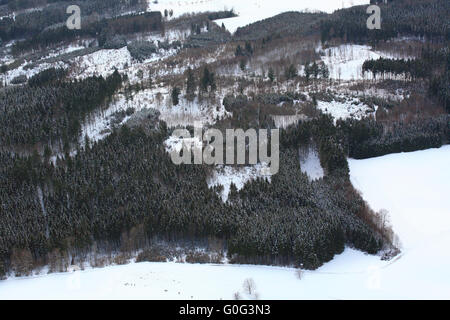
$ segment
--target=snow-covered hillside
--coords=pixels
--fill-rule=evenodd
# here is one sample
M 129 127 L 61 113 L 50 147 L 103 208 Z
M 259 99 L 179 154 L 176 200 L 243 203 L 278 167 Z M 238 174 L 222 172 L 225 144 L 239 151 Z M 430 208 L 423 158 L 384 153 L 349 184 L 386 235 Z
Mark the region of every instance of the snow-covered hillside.
M 229 166 L 220 166 L 216 167 L 214 171 L 212 176 L 208 182 L 208 186 L 211 188 L 215 186 L 223 186 L 223 189 L 221 195 L 223 202 L 227 202 L 231 187 L 231 183 L 235 185 L 238 191 L 242 189 L 247 182 L 260 178 L 266 179 L 270 182 L 271 181 L 270 176 L 265 174 L 271 169 L 265 164 L 258 164 L 253 166 L 243 167 L 238 168 Z
M 450 145 L 441 148 L 411 153 L 397 154 L 362 161 L 350 160 L 351 177 L 354 184 L 375 210 L 385 209 L 389 211 L 394 230 L 401 238 L 403 254 L 390 261 L 381 261 L 380 256 L 370 256 L 348 248 L 332 261 L 315 271 L 304 272 L 300 280 L 295 269 L 259 266 L 215 265 L 196 265 L 172 263 L 143 263 L 74 272 L 65 274 L 55 274 L 0 281 L 0 299 L 145 299 L 232 299 L 237 291 L 243 299 L 254 298 L 245 295 L 242 288 L 243 282 L 250 278 L 254 280 L 258 299 L 450 299 L 450 253 L 448 249 L 450 242 L 450 200 L 447 195 L 450 178 L 448 167 L 450 160 Z
M 389 211 L 394 230 L 399 237 L 403 246 L 402 250 L 406 253 L 426 245 L 433 247 L 443 244 L 448 246 L 450 242 L 438 241 L 441 237 L 450 237 L 450 198 L 448 194 L 450 178 L 450 172 L 447 167 L 450 162 L 450 146 L 446 146 L 439 149 L 435 149 L 411 153 L 396 154 L 360 161 L 350 160 L 352 182 L 356 188 L 362 191 L 364 197 L 370 204 L 373 209 L 377 211 L 384 209 Z M 441 256 L 448 254 L 449 250 L 443 250 Z M 450 270 L 450 260 L 444 261 Z M 435 256 L 433 264 L 439 260 L 439 256 Z
M 402 244 L 402 257 L 382 274 L 385 281 L 405 290 L 405 297 L 424 298 L 450 298 L 450 252 L 448 248 L 450 244 L 450 199 L 448 195 L 450 176 L 448 165 L 450 161 L 450 145 L 441 148 L 411 153 L 394 154 L 378 158 L 359 161 L 350 160 L 352 182 L 356 188 L 362 191 L 364 197 L 374 210 L 386 209 L 389 213 L 391 223 Z
M 315 180 L 320 179 L 324 177 L 324 171 L 320 163 L 319 155 L 315 147 L 308 147 L 299 151 L 300 161 L 300 168 L 302 172 L 307 174 L 310 180 Z
M 370 59 L 375 60 L 382 58 L 396 59 L 397 58 L 413 58 L 411 57 L 403 56 L 374 51 L 370 46 L 364 45 L 345 44 L 335 47 L 333 47 L 322 50 L 320 46 L 318 50 L 322 57 L 321 58 L 327 66 L 330 72 L 330 78 L 338 80 L 360 80 L 364 78 L 371 79 L 372 77 L 370 73 L 364 75 L 362 71 L 362 67 L 365 61 Z
M 178 17 L 187 13 L 212 11 L 229 10 L 233 9 L 238 16 L 233 18 L 225 19 L 216 21 L 219 25 L 223 23 L 230 32 L 235 32 L 238 28 L 273 16 L 286 11 L 299 11 L 306 10 L 315 11 L 317 10 L 330 13 L 337 9 L 354 5 L 358 5 L 369 4 L 370 0 L 344 0 L 340 1 L 334 0 L 281 0 L 277 1 L 269 0 L 246 0 L 248 1 L 237 0 L 159 0 L 156 5 L 153 0 L 149 0 L 149 10 L 156 11 L 173 10 L 173 17 Z
M 370 115 L 374 116 L 377 110 L 371 108 L 362 102 L 357 98 L 340 95 L 340 101 L 318 101 L 317 108 L 323 112 L 332 115 L 335 120 L 340 119 L 346 119 L 351 117 L 357 119 L 361 119 L 366 117 Z

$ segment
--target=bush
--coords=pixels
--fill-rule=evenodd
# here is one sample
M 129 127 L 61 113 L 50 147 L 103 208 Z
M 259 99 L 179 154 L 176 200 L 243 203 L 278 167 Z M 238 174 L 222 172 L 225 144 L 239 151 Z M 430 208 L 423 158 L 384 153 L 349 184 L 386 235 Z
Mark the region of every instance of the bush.
M 147 41 L 134 41 L 127 46 L 127 48 L 133 58 L 139 61 L 142 61 L 148 58 L 153 54 L 157 52 L 158 48 L 151 42 Z
M 168 258 L 160 247 L 154 247 L 145 250 L 139 254 L 136 260 L 136 262 L 165 262 L 169 259 Z
M 61 79 L 66 75 L 66 71 L 63 69 L 49 68 L 31 77 L 28 81 L 29 86 L 32 87 L 36 87 L 51 83 L 57 81 Z
M 240 95 L 236 96 L 232 95 L 228 95 L 223 99 L 223 104 L 225 108 L 228 112 L 232 112 L 239 108 L 241 108 L 248 104 L 248 98 L 244 95 Z
M 196 252 L 189 252 L 186 256 L 186 263 L 197 264 L 204 264 L 211 263 L 211 259 L 209 255 L 207 253 L 195 251 Z
M 127 42 L 125 38 L 126 37 L 118 36 L 113 36 L 115 37 L 108 38 L 103 45 L 103 48 L 106 49 L 119 49 L 124 47 L 127 46 Z
M 31 275 L 33 268 L 33 259 L 31 254 L 29 250 L 25 249 L 13 249 L 13 251 L 11 255 L 11 268 L 14 272 L 16 277 L 25 276 L 27 276 Z
M 13 84 L 22 84 L 26 82 L 27 82 L 27 76 L 25 75 L 19 75 L 12 79 L 10 83 Z
M 3 260 L 0 260 L 0 280 L 4 280 L 6 277 L 6 270 Z

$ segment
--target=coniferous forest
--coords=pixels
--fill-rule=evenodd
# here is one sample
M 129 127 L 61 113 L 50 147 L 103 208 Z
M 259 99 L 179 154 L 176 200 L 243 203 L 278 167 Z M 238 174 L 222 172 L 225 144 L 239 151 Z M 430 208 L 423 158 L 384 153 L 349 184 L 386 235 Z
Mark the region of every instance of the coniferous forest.
M 164 123 L 148 128 L 123 126 L 103 141 L 78 149 L 74 157 L 62 156 L 53 162 L 35 152 L 27 158 L 7 151 L 8 147 L 40 143 L 52 146 L 59 137 L 75 138 L 79 136 L 78 126 L 67 127 L 66 123 L 78 123 L 93 107 L 98 106 L 120 85 L 121 77 L 117 72 L 105 80 L 101 78 L 89 78 L 80 82 L 66 82 L 63 77 L 48 83 L 47 72 L 33 77 L 28 85 L 12 88 L 18 92 L 13 96 L 6 89 L 3 97 L 5 113 L 8 117 L 12 99 L 20 98 L 11 112 L 14 121 L 5 117 L 2 136 L 4 150 L 1 154 L 1 253 L 3 269 L 13 268 L 19 263 L 10 257 L 31 256 L 34 261 L 46 261 L 52 252 L 70 252 L 75 255 L 89 249 L 93 243 L 109 243 L 112 248 L 119 249 L 123 234 L 139 226 L 143 231 L 140 241 L 155 236 L 171 241 L 215 238 L 223 240 L 230 256 L 237 262 L 302 265 L 308 269 L 315 269 L 349 245 L 370 253 L 375 253 L 389 241 L 383 234 L 369 227 L 366 205 L 353 189 L 349 181 L 347 163 L 342 149 L 334 142 L 335 128 L 330 117 L 324 116 L 316 121 L 290 128 L 283 136 L 280 173 L 270 182 L 259 180 L 247 185 L 243 191 L 230 195 L 230 201 L 224 204 L 213 188 L 209 189 L 206 183 L 210 168 L 206 166 L 174 166 L 164 148 L 164 141 L 170 133 Z M 329 174 L 324 180 L 312 182 L 300 171 L 296 154 L 300 143 L 315 138 L 320 145 L 323 163 Z M 52 115 L 50 111 L 42 108 L 42 98 L 48 107 L 61 106 L 58 117 L 29 118 L 37 114 Z M 29 112 L 17 112 L 24 108 L 19 101 L 28 101 Z M 53 129 L 46 131 L 47 125 Z

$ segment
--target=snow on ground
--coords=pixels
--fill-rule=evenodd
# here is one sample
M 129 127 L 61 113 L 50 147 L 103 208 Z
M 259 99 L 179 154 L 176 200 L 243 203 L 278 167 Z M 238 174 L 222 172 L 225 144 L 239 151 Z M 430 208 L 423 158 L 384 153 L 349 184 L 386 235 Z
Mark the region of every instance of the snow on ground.
M 79 57 L 74 60 L 79 66 L 75 69 L 77 70 L 78 78 L 86 78 L 94 75 L 99 76 L 105 77 L 113 73 L 115 68 L 120 72 L 120 71 L 125 69 L 132 64 L 132 59 L 131 55 L 126 47 L 119 49 L 105 49 L 94 52 L 94 53 Z
M 358 90 L 358 94 L 364 96 L 371 96 L 393 101 L 400 102 L 406 99 L 410 98 L 410 91 L 402 89 L 402 88 L 395 89 L 395 91 L 391 92 L 385 89 L 381 89 L 372 87 L 368 88 L 365 88 L 362 92 Z M 349 92 L 347 89 L 347 93 Z
M 351 117 L 357 119 L 361 119 L 370 115 L 375 115 L 377 107 L 375 110 L 363 103 L 357 98 L 351 97 L 347 97 L 343 95 L 339 97 L 339 101 L 334 100 L 330 102 L 326 101 L 317 101 L 317 108 L 321 110 L 322 112 L 330 114 L 335 120 L 340 119 L 345 119 Z
M 223 190 L 221 194 L 223 202 L 227 202 L 230 191 L 231 184 L 233 183 L 236 187 L 238 191 L 242 189 L 248 181 L 254 180 L 258 178 L 264 178 L 270 180 L 270 176 L 265 175 L 269 169 L 270 170 L 266 163 L 262 164 L 260 163 L 253 166 L 240 167 L 222 166 L 216 167 L 214 171 L 212 176 L 208 182 L 208 186 L 211 188 L 215 186 L 223 186 Z
M 2 55 L 0 58 L 0 64 L 3 65 L 8 65 L 14 62 L 14 59 L 12 55 Z
M 91 114 L 82 125 L 81 128 L 80 142 L 83 146 L 86 135 L 91 142 L 96 142 L 105 138 L 111 133 L 111 128 L 112 116 L 116 113 L 121 111 L 125 111 L 128 109 L 117 103 L 111 103 L 109 107 L 105 110 Z M 126 116 L 117 126 L 118 127 L 120 126 L 130 119 L 130 116 Z
M 175 151 L 179 153 L 183 148 L 184 147 L 188 150 L 198 150 L 203 148 L 203 141 L 202 141 L 197 137 L 185 138 L 181 138 L 173 136 L 170 136 L 164 143 L 167 153 L 171 153 Z
M 271 116 L 274 121 L 275 127 L 278 128 L 286 128 L 293 124 L 295 124 L 302 120 L 306 120 L 307 118 L 306 116 L 301 114 L 296 114 L 298 115 L 273 115 Z
M 318 153 L 316 149 L 312 147 L 309 147 L 305 150 L 299 150 L 300 156 L 300 167 L 302 172 L 307 174 L 311 180 L 315 180 L 320 179 L 324 177 L 324 171 L 321 165 Z
M 181 96 L 179 104 L 174 107 L 170 95 L 170 88 L 162 84 L 154 88 L 142 90 L 127 97 L 122 93 L 117 94 L 114 101 L 110 105 L 107 110 L 92 116 L 90 120 L 85 122 L 82 127 L 82 139 L 87 135 L 93 142 L 108 136 L 107 130 L 110 129 L 108 117 L 114 113 L 120 111 L 125 111 L 129 108 L 134 108 L 136 112 L 146 108 L 157 109 L 160 113 L 160 120 L 165 121 L 169 127 L 186 126 L 191 125 L 192 127 L 196 121 L 206 125 L 214 124 L 218 120 L 229 116 L 230 114 L 225 109 L 222 102 L 227 90 L 219 90 L 214 98 L 205 97 L 200 101 L 197 96 L 191 103 Z M 127 72 L 131 84 L 138 81 L 137 71 L 141 69 L 146 77 L 148 72 L 144 68 L 149 61 L 147 60 L 142 63 L 137 63 L 129 66 Z M 107 56 L 110 55 L 108 59 L 114 60 L 114 56 L 122 56 L 124 65 L 129 61 L 126 48 L 116 50 L 101 50 L 108 51 Z M 96 59 L 83 57 L 83 61 L 89 61 L 86 65 L 92 74 L 96 74 L 102 68 L 97 68 L 95 64 Z M 114 71 L 110 67 L 109 71 L 102 72 L 103 75 Z M 84 77 L 85 73 L 81 72 L 79 77 Z
M 193 126 L 196 122 L 205 125 L 210 125 L 215 123 L 217 119 L 222 119 L 229 115 L 222 103 L 223 98 L 223 94 L 218 94 L 216 98 L 212 100 L 205 99 L 200 102 L 196 97 L 192 103 L 181 97 L 180 102 L 177 106 L 173 106 L 172 103 L 169 90 L 164 86 L 140 91 L 127 99 L 124 94 L 118 94 L 108 108 L 102 112 L 93 114 L 82 126 L 82 142 L 86 134 L 91 141 L 97 141 L 103 139 L 109 134 L 110 124 L 110 116 L 117 112 L 126 110 L 132 108 L 137 112 L 146 109 L 154 109 L 159 111 L 160 115 L 159 119 L 165 122 L 169 127 L 186 126 Z M 126 117 L 122 122 L 123 125 L 130 117 Z
M 124 96 L 117 102 L 124 110 L 129 107 L 133 107 L 137 110 L 144 108 L 153 108 L 157 110 L 161 113 L 160 119 L 166 122 L 169 127 L 184 126 L 190 125 L 193 126 L 195 122 L 200 122 L 204 125 L 215 123 L 216 120 L 227 116 L 228 114 L 222 103 L 223 99 L 222 95 L 218 94 L 216 98 L 211 100 L 205 98 L 200 102 L 197 97 L 191 103 L 184 98 L 180 98 L 179 104 L 175 106 L 172 103 L 169 89 L 164 87 L 159 88 L 143 90 L 134 95 L 132 99 L 126 100 Z
M 399 237 L 402 244 L 403 257 L 393 266 L 388 274 L 390 280 L 402 285 L 413 295 L 417 297 L 450 297 L 450 252 L 448 248 L 450 244 L 450 199 L 448 195 L 450 176 L 448 165 L 450 161 L 450 146 L 445 146 L 441 148 L 411 153 L 394 154 L 383 157 L 359 161 L 349 160 L 352 182 L 356 188 L 362 191 L 363 196 L 369 203 L 374 210 L 385 209 L 389 212 L 394 231 Z
M 137 72 L 143 69 L 152 63 L 159 61 L 172 55 L 176 54 L 177 50 L 173 49 L 167 50 L 160 50 L 149 58 L 141 62 L 135 61 L 126 47 L 119 49 L 103 49 L 90 54 L 75 58 L 74 61 L 77 67 L 73 69 L 75 78 L 82 79 L 92 76 L 101 76 L 106 77 L 111 74 L 112 74 L 116 68 L 122 74 L 126 73 L 129 77 L 130 83 L 136 83 L 142 80 L 137 77 Z
M 157 41 L 165 42 L 169 42 L 170 43 L 176 41 L 181 41 L 185 40 L 189 37 L 191 33 L 191 29 L 190 28 L 186 29 L 180 28 L 172 28 L 164 31 L 164 35 L 159 32 L 155 32 L 149 35 L 144 36 L 139 40 L 149 41 L 153 41 L 156 45 Z
M 11 70 L 10 70 L 5 74 L 4 79 L 8 84 L 15 78 L 19 76 L 26 75 L 28 80 L 29 79 L 35 75 L 47 69 L 52 68 L 65 68 L 66 64 L 62 62 L 52 63 L 42 63 L 34 67 L 35 68 L 28 69 L 24 68 L 30 63 L 27 61 L 23 62 L 18 68 Z
M 412 249 L 433 237 L 438 237 L 450 232 L 450 198 L 448 194 L 450 178 L 450 172 L 447 167 L 450 162 L 450 146 L 446 146 L 439 149 L 435 149 L 410 153 L 395 154 L 361 161 L 353 160 L 349 161 L 353 183 L 355 187 L 363 192 L 363 196 L 369 203 L 374 210 L 384 209 L 389 210 L 394 230 L 401 240 L 405 250 Z M 450 271 L 450 259 L 447 263 Z
M 65 47 L 58 48 L 50 51 L 46 56 L 42 57 L 37 61 L 35 61 L 35 66 L 29 70 L 25 67 L 32 62 L 26 60 L 18 67 L 14 69 L 8 71 L 5 76 L 5 79 L 8 83 L 17 76 L 26 75 L 28 79 L 40 72 L 47 69 L 52 68 L 65 68 L 68 66 L 64 62 L 46 63 L 48 62 L 41 63 L 39 62 L 51 58 L 52 58 L 81 49 L 85 49 L 85 47 L 78 44 L 73 43 Z M 7 56 L 0 58 L 0 63 L 6 63 L 7 65 L 13 63 L 14 59 L 10 56 Z
M 53 50 L 46 56 L 42 58 L 41 59 L 41 60 L 56 57 L 65 54 L 73 52 L 79 50 L 86 49 L 87 46 L 86 46 L 73 43 L 69 45 L 64 47 Z
M 450 178 L 448 167 L 450 160 L 450 145 L 441 148 L 411 153 L 389 155 L 384 157 L 358 161 L 350 159 L 351 179 L 355 186 L 362 191 L 364 197 L 375 210 L 383 208 L 389 210 L 394 231 L 398 233 L 403 244 L 403 254 L 390 261 L 382 261 L 379 256 L 367 255 L 349 248 L 316 271 L 305 271 L 300 281 L 294 269 L 277 267 L 237 265 L 199 265 L 172 263 L 134 263 L 122 266 L 114 266 L 62 274 L 52 274 L 0 281 L 0 299 L 196 299 L 216 300 L 221 299 L 232 299 L 237 291 L 244 299 L 255 298 L 244 295 L 242 287 L 243 282 L 250 278 L 254 280 L 259 299 L 450 299 L 450 253 L 448 249 L 450 242 L 450 199 L 447 195 Z
M 142 263 L 86 270 L 63 274 L 53 274 L 20 279 L 11 279 L 0 282 L 0 299 L 100 299 L 151 299 L 162 300 L 166 299 L 205 300 L 233 299 L 236 292 L 246 299 L 250 299 L 243 291 L 243 284 L 246 279 L 254 279 L 258 299 L 312 299 L 317 298 L 334 299 L 338 297 L 359 298 L 354 292 L 366 291 L 370 293 L 374 291 L 370 282 L 371 271 L 365 268 L 371 257 L 350 249 L 333 261 L 334 266 L 325 266 L 315 273 L 306 273 L 302 280 L 298 279 L 294 269 L 262 266 L 216 265 L 199 265 L 172 263 Z M 345 268 L 349 259 L 355 262 L 351 269 Z
M 330 72 L 330 78 L 338 80 L 353 80 L 370 79 L 372 74 L 363 75 L 362 68 L 364 61 L 371 59 L 379 59 L 380 57 L 387 58 L 397 58 L 399 57 L 394 55 L 375 51 L 369 46 L 365 45 L 345 44 L 339 46 L 328 48 L 323 51 L 320 45 L 317 51 L 321 53 L 322 59 L 327 66 Z
M 249 1 L 236 0 L 159 0 L 157 5 L 149 0 L 149 10 L 156 11 L 173 10 L 173 17 L 178 17 L 187 13 L 212 11 L 229 10 L 233 9 L 238 16 L 233 18 L 219 20 L 215 21 L 220 25 L 224 23 L 226 27 L 230 32 L 234 33 L 238 28 L 273 16 L 288 11 L 317 10 L 330 13 L 337 9 L 354 5 L 369 4 L 370 0 L 345 0 L 341 1 L 331 0 L 281 0 L 277 1 L 269 0 L 247 0 Z

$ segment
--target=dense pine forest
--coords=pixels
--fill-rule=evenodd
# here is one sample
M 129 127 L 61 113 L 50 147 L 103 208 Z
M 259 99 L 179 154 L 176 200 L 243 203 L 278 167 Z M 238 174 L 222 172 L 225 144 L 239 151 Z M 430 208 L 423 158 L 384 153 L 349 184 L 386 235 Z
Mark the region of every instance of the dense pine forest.
M 208 166 L 174 166 L 164 148 L 164 141 L 170 133 L 163 122 L 151 128 L 143 127 L 133 128 L 123 127 L 101 142 L 92 144 L 87 141 L 86 149 L 79 149 L 74 157 L 58 157 L 56 164 L 36 153 L 26 158 L 6 152 L 1 153 L 2 166 L 1 249 L 3 269 L 11 269 L 18 274 L 25 274 L 30 271 L 23 264 L 31 257 L 32 264 L 48 261 L 57 251 L 76 256 L 90 249 L 93 244 L 109 242 L 108 249 L 120 250 L 123 235 L 135 228 L 143 230 L 133 242 L 143 243 L 156 236 L 169 241 L 201 240 L 211 238 L 224 240 L 224 248 L 235 262 L 293 264 L 309 269 L 315 269 L 343 250 L 348 245 L 375 254 L 391 240 L 380 230 L 372 229 L 369 210 L 349 182 L 347 163 L 343 151 L 333 139 L 336 130 L 330 117 L 324 116 L 318 120 L 293 127 L 283 134 L 281 158 L 281 171 L 271 183 L 261 180 L 247 185 L 241 193 L 232 192 L 229 203 L 223 204 L 215 189 L 209 189 L 206 182 L 211 170 Z M 66 82 L 64 75 L 56 70 L 49 70 L 30 78 L 29 84 L 12 88 L 28 94 L 26 101 L 35 101 L 37 96 L 45 100 L 47 106 L 60 106 L 58 97 L 53 101 L 48 99 L 57 91 L 67 106 L 61 117 L 47 117 L 30 121 L 30 116 L 37 114 L 40 105 L 37 101 L 34 111 L 17 113 L 13 120 L 5 117 L 5 128 L 11 128 L 11 123 L 17 123 L 15 130 L 5 131 L 2 146 L 34 144 L 38 142 L 52 146 L 51 142 L 61 136 L 78 137 L 77 126 L 70 132 L 65 131 L 65 121 L 73 118 L 76 123 L 92 108 L 99 105 L 120 85 L 121 77 L 116 71 L 109 79 L 91 78 L 78 82 Z M 329 173 L 326 179 L 318 182 L 310 182 L 298 165 L 296 148 L 313 140 L 320 144 L 323 165 Z M 236 125 L 243 124 L 241 114 L 248 112 L 247 99 L 230 120 Z M 8 97 L 21 97 L 17 94 L 3 96 L 5 116 L 11 104 L 23 109 L 19 103 L 8 102 Z M 51 132 L 44 130 L 49 121 L 57 121 Z M 47 93 L 50 87 L 59 89 Z M 59 90 L 67 85 L 69 90 Z M 253 120 L 246 118 L 247 125 Z
M 367 16 L 365 13 L 367 6 L 357 6 L 352 8 L 339 10 L 334 13 L 330 18 L 321 23 L 321 36 L 324 41 L 329 39 L 338 37 L 357 42 L 373 42 L 390 39 L 399 36 L 413 36 L 426 37 L 433 40 L 450 40 L 450 35 L 448 25 L 448 18 L 450 11 L 450 4 L 444 0 L 401 0 L 397 1 L 390 1 L 386 4 L 382 3 L 384 1 L 377 1 L 382 11 L 382 21 L 383 25 L 382 30 L 369 30 L 366 26 Z M 432 16 L 432 21 L 428 20 Z
M 76 156 L 59 162 L 56 167 L 42 160 L 39 155 L 23 158 L 2 153 L 2 214 L 2 231 L 1 254 L 8 266 L 20 263 L 9 258 L 12 254 L 30 255 L 37 261 L 46 260 L 49 254 L 56 249 L 75 255 L 88 249 L 94 242 L 111 241 L 120 249 L 121 234 L 139 226 L 143 227 L 144 237 L 135 241 L 144 241 L 145 237 L 157 236 L 170 241 L 204 239 L 210 237 L 224 240 L 229 254 L 236 262 L 294 264 L 309 269 L 316 268 L 350 245 L 373 254 L 382 248 L 387 238 L 368 227 L 366 219 L 370 216 L 364 203 L 353 189 L 348 179 L 348 167 L 335 168 L 325 180 L 313 183 L 299 170 L 296 148 L 288 141 L 297 141 L 298 135 L 309 134 L 293 130 L 286 138 L 281 157 L 281 171 L 272 182 L 258 181 L 248 185 L 241 193 L 232 193 L 230 201 L 224 205 L 219 196 L 206 185 L 209 168 L 205 166 L 174 166 L 163 146 L 163 139 L 169 134 L 163 123 L 147 134 L 141 128 L 129 130 L 127 125 L 103 141 L 78 152 Z M 343 166 L 347 164 L 339 148 L 323 160 L 337 167 L 336 157 L 341 157 Z M 330 117 L 320 120 L 320 126 L 333 127 Z M 330 143 L 327 136 L 323 136 L 324 144 Z M 313 127 L 320 131 L 319 122 Z M 335 189 L 337 185 L 346 186 Z M 328 147 L 323 150 L 335 150 Z
M 30 79 L 27 85 L 9 88 L 5 88 L 0 94 L 1 108 L 3 113 L 0 120 L 2 129 L 0 142 L 2 146 L 17 146 L 34 145 L 38 143 L 52 145 L 58 145 L 62 146 L 69 143 L 77 142 L 80 137 L 80 124 L 88 113 L 108 103 L 106 99 L 111 97 L 114 92 L 118 89 L 122 81 L 121 77 L 117 72 L 105 79 L 101 77 L 94 77 L 79 81 L 64 81 L 60 78 L 61 72 L 54 69 L 48 69 Z

